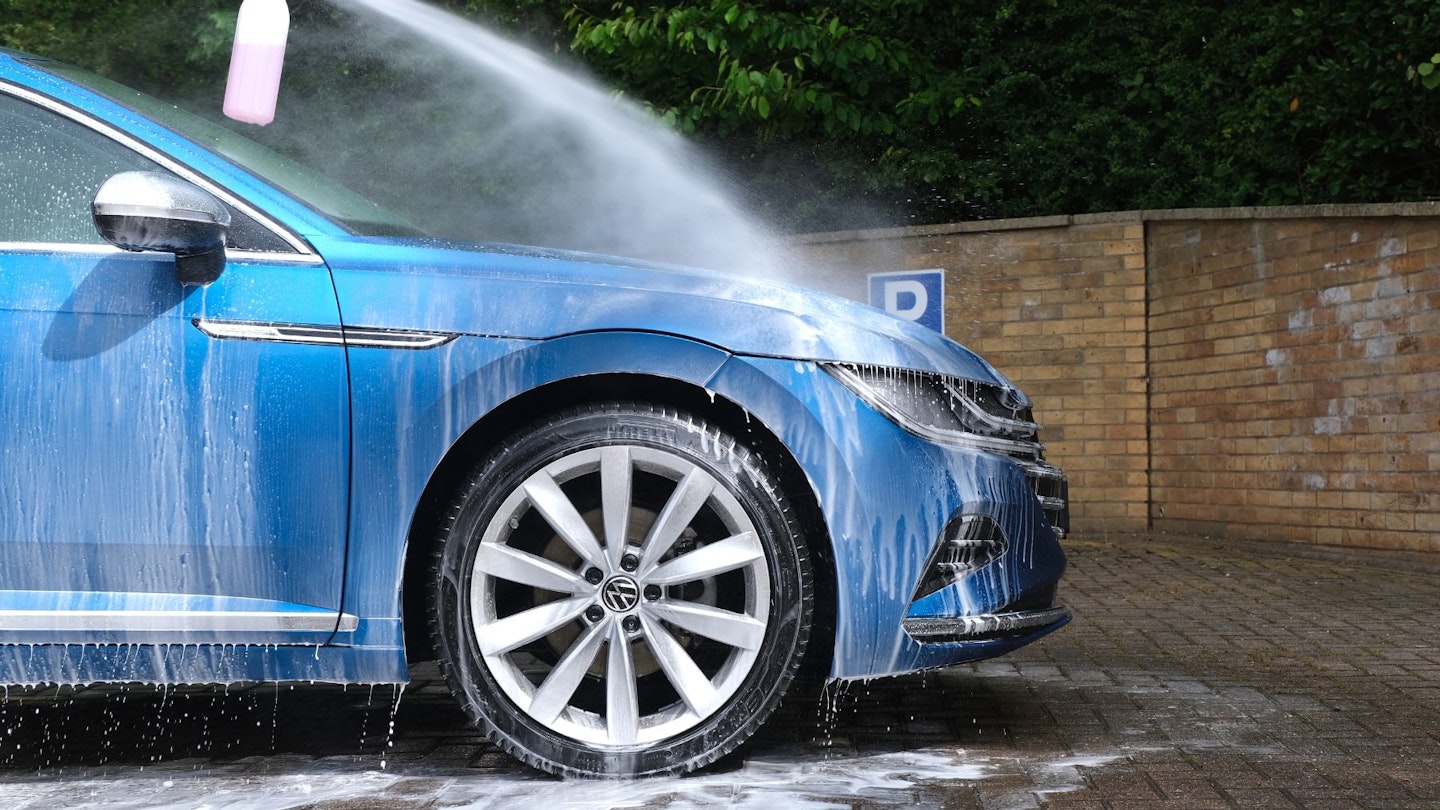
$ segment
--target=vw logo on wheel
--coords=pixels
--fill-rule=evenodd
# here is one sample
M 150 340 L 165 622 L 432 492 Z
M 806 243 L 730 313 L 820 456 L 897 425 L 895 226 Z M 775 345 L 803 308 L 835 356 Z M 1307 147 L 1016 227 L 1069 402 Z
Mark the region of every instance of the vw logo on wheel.
M 631 611 L 639 603 L 640 591 L 638 584 L 632 578 L 620 576 L 610 580 L 602 587 L 601 598 L 604 604 L 610 611 L 619 613 Z

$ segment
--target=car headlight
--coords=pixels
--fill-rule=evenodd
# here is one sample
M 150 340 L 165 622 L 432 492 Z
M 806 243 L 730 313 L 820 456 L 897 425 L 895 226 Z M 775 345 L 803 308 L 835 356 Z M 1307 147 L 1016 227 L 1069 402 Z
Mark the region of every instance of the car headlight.
M 855 364 L 831 363 L 825 365 L 826 370 L 868 404 L 905 429 L 931 441 L 950 444 L 966 444 L 1013 452 L 1021 445 L 1036 447 L 1039 427 L 1033 422 L 1030 403 L 1020 392 L 1007 387 L 934 373 Z

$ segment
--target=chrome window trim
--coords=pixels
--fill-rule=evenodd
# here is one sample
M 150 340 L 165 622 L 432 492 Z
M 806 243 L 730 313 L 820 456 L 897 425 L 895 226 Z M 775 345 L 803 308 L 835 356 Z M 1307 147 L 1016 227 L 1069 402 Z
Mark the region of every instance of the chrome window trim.
M 0 239 L 0 250 L 12 253 L 54 253 L 58 252 L 106 256 L 124 254 L 143 255 L 137 252 L 126 251 L 108 244 L 56 242 L 8 242 Z M 313 264 L 321 263 L 318 256 L 257 251 L 226 250 L 227 261 L 278 263 Z M 159 256 L 170 255 L 156 251 L 147 251 L 143 253 Z
M 302 238 L 233 193 L 174 159 L 110 125 L 57 99 L 6 80 L 0 80 L 0 91 L 33 103 L 86 127 L 153 161 L 182 178 L 197 185 L 238 209 L 272 232 L 295 250 L 295 254 L 259 252 L 244 252 L 249 255 L 263 256 L 267 258 L 286 257 L 290 261 L 312 264 L 324 264 L 322 260 Z
M 104 255 L 122 254 L 126 252 L 119 248 L 108 244 L 58 242 L 60 243 L 32 242 L 9 242 L 0 240 L 0 249 L 9 252 L 23 252 L 52 253 L 61 251 L 69 253 Z
M 231 250 L 227 248 L 226 253 L 227 261 L 259 262 L 272 263 L 290 263 L 312 265 L 318 265 L 323 264 L 323 260 L 316 254 L 294 254 L 257 251 Z
M 458 334 L 418 331 L 355 327 L 217 320 L 196 318 L 192 322 L 196 328 L 211 338 L 284 343 L 304 345 L 334 345 L 355 348 L 378 348 L 420 350 L 434 348 L 456 339 Z

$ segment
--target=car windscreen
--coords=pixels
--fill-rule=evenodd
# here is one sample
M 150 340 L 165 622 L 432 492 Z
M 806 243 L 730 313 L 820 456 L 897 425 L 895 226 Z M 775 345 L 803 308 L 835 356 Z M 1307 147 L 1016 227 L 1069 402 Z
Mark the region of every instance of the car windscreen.
M 326 216 L 352 232 L 364 235 L 422 235 L 422 231 L 396 213 L 335 182 L 327 177 L 239 133 L 166 102 L 90 72 L 71 66 L 46 60 L 32 60 L 30 64 L 87 88 L 143 115 L 192 141 L 213 151 Z

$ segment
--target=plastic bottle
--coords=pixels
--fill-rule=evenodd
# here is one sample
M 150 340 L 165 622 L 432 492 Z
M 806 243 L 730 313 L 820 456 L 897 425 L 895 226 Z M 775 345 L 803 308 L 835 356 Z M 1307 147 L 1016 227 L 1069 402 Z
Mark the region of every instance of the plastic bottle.
M 270 123 L 274 118 L 289 24 L 289 12 L 285 0 L 243 0 L 238 16 L 223 108 L 224 114 L 232 119 L 262 125 Z

